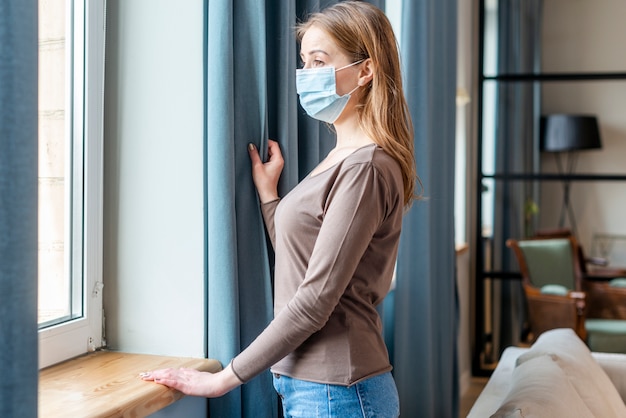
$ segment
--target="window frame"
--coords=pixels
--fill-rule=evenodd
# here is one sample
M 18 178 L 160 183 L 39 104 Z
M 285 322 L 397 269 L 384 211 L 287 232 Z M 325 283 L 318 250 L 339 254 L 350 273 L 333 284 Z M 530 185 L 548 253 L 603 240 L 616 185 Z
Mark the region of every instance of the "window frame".
M 82 232 L 81 247 L 68 249 L 74 257 L 82 257 L 82 267 L 75 277 L 82 279 L 82 291 L 77 298 L 82 300 L 83 307 L 81 316 L 56 325 L 49 326 L 39 330 L 39 367 L 42 368 L 94 350 L 106 345 L 103 330 L 102 290 L 103 286 L 102 272 L 103 244 L 103 136 L 105 22 L 106 0 L 76 0 L 68 2 L 66 32 L 70 41 L 65 40 L 72 50 L 67 61 L 67 78 L 72 96 L 67 127 L 74 151 L 82 155 L 83 184 L 72 182 L 72 200 L 70 204 L 72 209 L 82 207 Z M 82 192 L 81 200 L 74 198 Z

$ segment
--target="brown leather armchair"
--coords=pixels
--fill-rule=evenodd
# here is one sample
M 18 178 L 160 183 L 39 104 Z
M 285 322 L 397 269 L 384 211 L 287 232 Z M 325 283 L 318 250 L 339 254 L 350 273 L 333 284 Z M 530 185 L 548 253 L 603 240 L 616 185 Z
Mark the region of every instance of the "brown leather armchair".
M 581 266 L 579 246 L 575 238 L 571 236 L 564 238 L 553 238 L 539 237 L 522 240 L 508 239 L 507 244 L 515 253 L 520 269 L 528 310 L 528 320 L 533 339 L 548 329 L 568 327 L 573 329 L 594 351 L 617 352 L 626 353 L 626 288 L 613 287 L 607 282 L 597 282 L 584 279 Z

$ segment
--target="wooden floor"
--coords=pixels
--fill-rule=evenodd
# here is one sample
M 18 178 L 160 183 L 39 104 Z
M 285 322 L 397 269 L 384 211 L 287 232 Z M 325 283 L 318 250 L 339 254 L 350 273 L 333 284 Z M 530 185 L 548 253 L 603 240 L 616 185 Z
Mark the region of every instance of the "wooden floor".
M 469 412 L 472 406 L 482 391 L 488 380 L 488 377 L 472 377 L 470 385 L 465 392 L 461 397 L 459 418 L 465 418 Z

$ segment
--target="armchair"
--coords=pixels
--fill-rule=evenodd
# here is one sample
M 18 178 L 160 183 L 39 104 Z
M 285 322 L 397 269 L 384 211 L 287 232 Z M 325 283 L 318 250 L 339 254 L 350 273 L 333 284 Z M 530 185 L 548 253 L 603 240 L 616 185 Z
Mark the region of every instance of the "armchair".
M 626 269 L 621 268 L 607 267 L 608 260 L 596 257 L 586 257 L 583 247 L 577 243 L 578 262 L 580 267 L 581 277 L 580 289 L 586 293 L 587 318 L 615 319 L 626 319 Z M 566 238 L 573 237 L 571 230 L 567 228 L 540 230 L 536 232 L 536 238 Z
M 601 257 L 587 257 L 582 246 L 578 242 L 578 256 L 583 279 L 587 278 L 591 278 L 594 280 L 610 280 L 616 278 L 626 278 L 626 269 L 622 268 L 607 267 L 608 265 L 608 260 Z M 535 236 L 537 238 L 567 238 L 571 236 L 575 237 L 569 228 L 558 228 L 556 229 L 544 229 L 536 231 Z
M 593 351 L 614 352 L 626 353 L 626 288 L 615 288 L 604 282 L 604 286 L 597 287 L 595 282 L 584 280 L 581 268 L 579 245 L 573 235 L 565 238 L 550 238 L 542 237 L 520 240 L 509 239 L 506 244 L 514 251 L 522 274 L 522 282 L 528 307 L 528 320 L 534 339 L 548 329 L 559 328 L 572 328 L 582 340 L 586 342 Z

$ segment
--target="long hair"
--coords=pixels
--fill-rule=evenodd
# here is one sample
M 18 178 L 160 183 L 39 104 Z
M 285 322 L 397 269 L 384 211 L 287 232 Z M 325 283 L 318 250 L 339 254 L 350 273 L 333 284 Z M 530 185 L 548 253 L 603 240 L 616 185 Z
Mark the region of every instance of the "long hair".
M 378 8 L 368 3 L 359 1 L 345 1 L 331 6 L 318 13 L 311 14 L 305 22 L 298 24 L 296 34 L 299 42 L 310 27 L 315 26 L 327 33 L 339 47 L 354 61 L 371 58 L 374 70 L 373 79 L 359 96 L 357 111 L 359 121 L 364 130 L 370 137 L 399 163 L 402 172 L 404 187 L 404 205 L 409 206 L 413 200 L 422 197 L 416 193 L 416 188 L 421 188 L 421 182 L 416 173 L 413 137 L 413 127 L 407 103 L 403 93 L 401 70 L 397 42 L 391 25 L 385 14 Z

